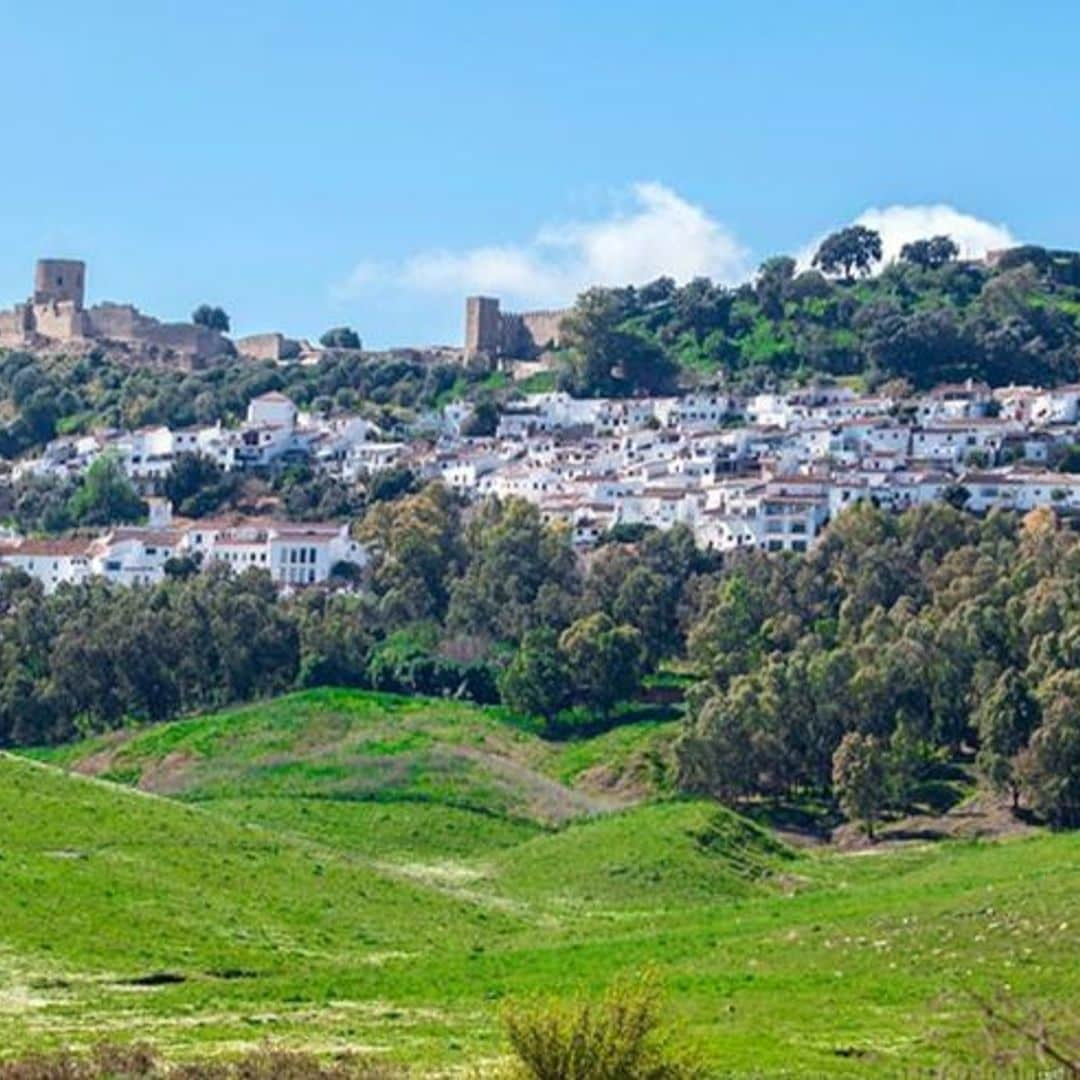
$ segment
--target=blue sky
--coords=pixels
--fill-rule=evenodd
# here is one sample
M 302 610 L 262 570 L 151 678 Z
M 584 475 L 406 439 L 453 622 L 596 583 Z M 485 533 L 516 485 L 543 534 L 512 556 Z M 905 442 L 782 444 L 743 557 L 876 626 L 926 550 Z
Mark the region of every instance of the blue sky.
M 707 271 L 736 278 L 770 253 L 802 250 L 824 232 L 873 208 L 947 206 L 979 220 L 958 222 L 945 211 L 878 218 L 891 236 L 941 224 L 965 230 L 973 249 L 1006 237 L 1080 248 L 1080 72 L 1075 62 L 1080 6 L 1065 2 L 747 3 L 419 3 L 114 0 L 105 5 L 53 0 L 48 4 L 4 4 L 0 181 L 0 303 L 24 297 L 38 254 L 86 258 L 90 299 L 131 300 L 162 318 L 183 318 L 202 300 L 225 305 L 239 333 L 276 328 L 308 336 L 348 322 L 372 345 L 459 341 L 463 295 L 474 290 L 502 292 L 515 307 L 560 303 L 590 279 Z

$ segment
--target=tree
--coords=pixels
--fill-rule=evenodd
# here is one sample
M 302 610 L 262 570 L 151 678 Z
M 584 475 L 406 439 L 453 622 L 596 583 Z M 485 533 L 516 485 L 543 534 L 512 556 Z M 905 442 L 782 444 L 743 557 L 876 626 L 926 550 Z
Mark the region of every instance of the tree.
M 448 602 L 450 581 L 459 574 L 464 556 L 460 532 L 460 506 L 452 494 L 441 485 L 430 484 L 420 492 L 391 501 L 372 504 L 358 528 L 359 538 L 376 546 L 373 576 L 384 614 L 391 620 L 409 621 L 444 616 Z
M 563 342 L 568 351 L 562 378 L 572 392 L 580 396 L 610 395 L 621 396 L 638 392 L 658 393 L 672 386 L 678 368 L 653 340 L 623 325 L 626 315 L 625 302 L 616 290 L 592 288 L 581 294 L 563 323 Z
M 559 647 L 564 656 L 575 699 L 607 717 L 616 703 L 633 695 L 640 685 L 642 653 L 640 633 L 633 627 L 615 624 L 605 613 L 595 613 L 578 620 L 565 630 L 559 638 Z
M 333 328 L 325 332 L 319 339 L 322 346 L 328 349 L 345 349 L 360 350 L 362 346 L 361 339 L 355 330 L 347 326 Z
M 566 528 L 546 524 L 536 506 L 522 499 L 488 500 L 473 516 L 465 530 L 464 547 L 468 554 L 468 567 L 452 586 L 448 622 L 455 630 L 511 642 L 520 641 L 527 630 L 539 625 L 563 627 L 569 620 L 566 614 L 579 587 L 577 564 Z
M 754 735 L 759 725 L 756 697 L 750 684 L 738 682 L 729 695 L 716 693 L 699 709 L 676 746 L 676 756 L 679 785 L 684 790 L 699 794 L 707 794 L 732 803 L 755 792 L 758 787 L 758 763 Z
M 641 635 L 645 659 L 650 667 L 678 646 L 678 636 L 675 621 L 675 598 L 673 590 L 660 574 L 644 565 L 636 565 L 622 580 L 618 592 L 612 604 L 610 613 L 617 622 L 637 627 Z
M 81 485 L 72 495 L 68 504 L 68 510 L 72 520 L 82 525 L 108 525 L 138 521 L 147 513 L 146 505 L 135 492 L 117 460 L 109 455 L 101 455 L 88 469 Z
M 557 635 L 548 628 L 537 628 L 526 633 L 520 647 L 499 678 L 499 689 L 503 703 L 513 711 L 526 715 L 542 717 L 549 720 L 569 704 L 568 674 L 565 660 L 559 648 Z
M 1024 680 L 1014 668 L 1009 668 L 998 678 L 991 691 L 980 704 L 974 717 L 979 739 L 979 747 L 976 764 L 995 790 L 1011 792 L 1014 810 L 1018 804 L 1020 783 L 1015 767 L 1016 757 L 1027 744 L 1039 721 L 1039 705 L 1030 693 Z
M 797 266 L 795 259 L 788 256 L 775 256 L 762 263 L 755 281 L 755 290 L 759 304 L 767 318 L 777 321 L 784 316 L 784 302 L 789 286 L 794 279 Z
M 900 259 L 924 269 L 937 269 L 959 256 L 959 249 L 955 242 L 948 235 L 938 235 L 927 239 L 920 239 L 907 243 L 901 248 Z
M 188 501 L 209 489 L 220 485 L 224 477 L 224 471 L 218 463 L 204 454 L 185 452 L 177 456 L 169 472 L 162 482 L 162 492 L 178 509 L 182 509 L 184 513 L 190 513 L 192 509 Z
M 942 490 L 941 495 L 941 499 L 950 506 L 958 510 L 962 510 L 971 498 L 971 492 L 967 487 L 961 484 L 953 482 L 946 485 Z
M 230 318 L 223 308 L 206 304 L 200 304 L 192 314 L 192 323 L 222 333 L 228 333 L 230 329 Z
M 494 436 L 499 424 L 499 410 L 497 404 L 489 397 L 485 396 L 476 402 L 473 410 L 461 425 L 461 434 L 466 437 L 474 438 Z
M 391 502 L 401 495 L 415 493 L 417 481 L 415 473 L 406 466 L 394 466 L 379 471 L 370 477 L 367 486 L 368 499 L 372 503 Z
M 842 274 L 846 280 L 852 280 L 856 270 L 861 275 L 868 274 L 873 264 L 882 259 L 882 247 L 880 234 L 862 225 L 853 225 L 830 234 L 820 245 L 812 261 L 812 265 L 819 268 L 826 274 Z
M 1031 737 L 1029 744 L 1019 755 L 1016 765 L 1022 791 L 1031 807 L 1053 825 L 1060 827 L 1074 827 L 1080 825 L 1080 670 L 1057 671 L 1038 689 L 1042 711 L 1042 722 Z
M 875 823 L 887 804 L 887 748 L 877 737 L 849 731 L 842 739 L 833 757 L 833 780 L 834 790 L 841 807 L 848 818 L 861 823 L 868 837 L 873 840 Z

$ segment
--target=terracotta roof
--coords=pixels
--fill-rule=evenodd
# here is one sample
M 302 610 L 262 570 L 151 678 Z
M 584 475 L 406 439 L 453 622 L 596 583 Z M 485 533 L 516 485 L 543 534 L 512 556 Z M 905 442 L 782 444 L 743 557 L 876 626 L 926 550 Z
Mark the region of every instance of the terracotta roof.
M 20 555 L 35 557 L 61 557 L 86 556 L 90 545 L 86 539 L 62 539 L 25 539 L 5 544 L 0 549 L 0 554 L 11 556 Z

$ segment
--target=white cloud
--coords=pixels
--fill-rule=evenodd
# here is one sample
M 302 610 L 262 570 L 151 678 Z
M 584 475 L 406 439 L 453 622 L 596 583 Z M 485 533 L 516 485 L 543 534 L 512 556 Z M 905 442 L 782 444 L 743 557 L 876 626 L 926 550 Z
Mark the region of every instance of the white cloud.
M 347 299 L 358 294 L 368 286 L 377 281 L 381 275 L 381 268 L 377 263 L 370 261 L 365 261 L 356 264 L 345 279 L 334 287 L 332 291 L 333 295 L 336 299 Z
M 881 234 L 884 265 L 896 259 L 904 245 L 911 241 L 939 235 L 949 235 L 959 248 L 961 258 L 974 259 L 983 256 L 987 251 L 1015 246 L 1017 241 L 1005 225 L 992 223 L 962 212 L 946 204 L 925 205 L 894 205 L 882 208 L 869 208 L 855 218 L 852 224 L 861 224 Z M 824 235 L 800 250 L 797 257 L 800 266 L 808 266 Z
M 1006 226 L 989 222 L 961 212 L 946 204 L 909 206 L 895 205 L 883 208 L 870 208 L 863 212 L 855 221 L 879 232 L 882 238 L 883 260 L 887 262 L 897 258 L 904 244 L 914 240 L 941 235 L 949 235 L 959 248 L 961 258 L 973 259 L 982 257 L 987 251 L 1014 246 L 1017 242 Z
M 731 285 L 748 279 L 754 270 L 750 254 L 730 229 L 703 209 L 660 182 L 637 182 L 622 193 L 621 203 L 605 217 L 543 226 L 525 243 L 484 246 L 460 250 L 434 249 L 421 251 L 395 262 L 360 262 L 332 291 L 332 298 L 341 303 L 387 290 L 456 300 L 475 293 L 498 295 L 516 308 L 569 305 L 577 294 L 591 285 L 641 284 L 667 274 L 681 283 L 701 274 Z M 853 220 L 881 233 L 885 263 L 895 259 L 903 245 L 911 240 L 943 234 L 953 237 L 963 258 L 976 258 L 993 249 L 1013 246 L 1017 242 L 1006 226 L 985 221 L 944 204 L 872 206 Z M 798 265 L 808 267 L 823 235 L 798 251 Z
M 482 247 L 460 251 L 436 250 L 421 252 L 373 274 L 371 264 L 361 264 L 336 292 L 354 296 L 378 278 L 404 289 L 447 294 L 492 293 L 522 304 L 540 306 L 568 304 L 581 290 L 592 285 L 641 284 L 666 274 L 681 282 L 702 274 L 726 282 L 742 280 L 748 272 L 747 252 L 725 226 L 663 184 L 655 182 L 634 183 L 629 193 L 629 207 L 598 220 L 543 226 L 527 244 Z

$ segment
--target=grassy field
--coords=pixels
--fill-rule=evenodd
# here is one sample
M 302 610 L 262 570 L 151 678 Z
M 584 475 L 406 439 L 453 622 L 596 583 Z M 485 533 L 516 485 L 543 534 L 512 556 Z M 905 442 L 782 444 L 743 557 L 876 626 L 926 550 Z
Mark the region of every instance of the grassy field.
M 969 1063 L 982 1046 L 968 992 L 1006 993 L 1053 1018 L 1080 994 L 1080 837 L 1040 834 L 1005 841 L 917 844 L 856 854 L 791 850 L 765 830 L 713 805 L 668 797 L 664 766 L 674 727 L 651 719 L 578 742 L 548 743 L 494 709 L 341 691 L 321 691 L 37 754 L 34 761 L 0 756 L 0 1045 L 5 1051 L 113 1037 L 150 1037 L 173 1055 L 232 1050 L 268 1037 L 322 1051 L 368 1047 L 428 1070 L 470 1065 L 500 1056 L 499 1002 L 531 993 L 598 992 L 621 974 L 653 969 L 668 990 L 676 1018 L 722 1072 L 761 1075 L 874 1075 Z

